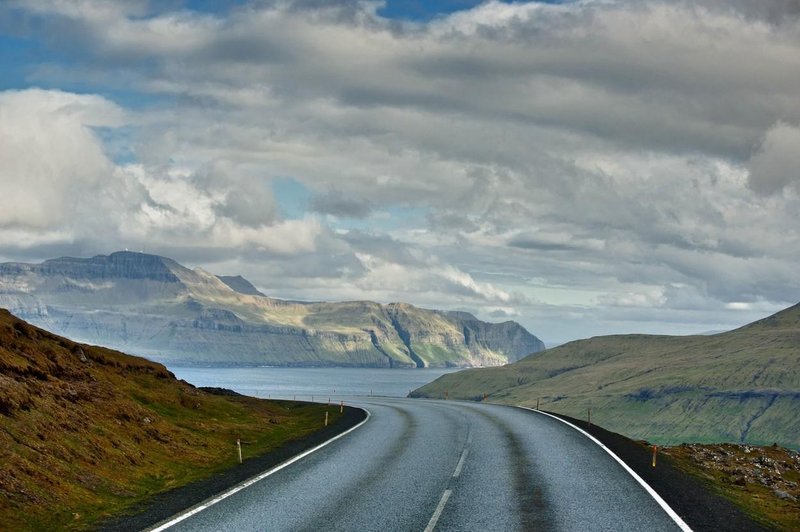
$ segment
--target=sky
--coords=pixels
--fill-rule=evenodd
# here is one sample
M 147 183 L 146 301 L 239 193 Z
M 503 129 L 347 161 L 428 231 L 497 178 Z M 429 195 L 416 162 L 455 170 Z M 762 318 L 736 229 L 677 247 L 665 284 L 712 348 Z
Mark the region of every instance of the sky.
M 156 253 L 223 275 L 243 274 L 268 295 L 289 299 L 403 301 L 430 308 L 467 310 L 490 322 L 514 319 L 549 343 L 615 333 L 690 334 L 734 328 L 800 302 L 800 0 L 580 0 L 568 2 L 289 0 L 3 0 L 0 13 L 0 260 L 34 262 L 60 256 L 91 256 L 126 249 Z

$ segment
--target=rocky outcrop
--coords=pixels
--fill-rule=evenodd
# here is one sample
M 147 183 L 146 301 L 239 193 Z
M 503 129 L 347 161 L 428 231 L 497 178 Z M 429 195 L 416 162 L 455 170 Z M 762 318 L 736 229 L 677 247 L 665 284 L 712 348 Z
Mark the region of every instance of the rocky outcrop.
M 367 301 L 336 303 L 303 303 L 279 300 L 265 296 L 242 276 L 215 276 L 200 269 L 191 270 L 168 258 L 132 252 L 119 252 L 87 259 L 61 257 L 38 264 L 9 263 L 0 265 L 0 304 L 26 320 L 71 338 L 125 350 L 174 364 L 253 364 L 294 366 L 446 367 L 493 365 L 504 364 L 544 348 L 540 341 L 515 322 L 493 324 L 482 322 L 470 314 L 428 310 L 401 303 L 385 305 Z

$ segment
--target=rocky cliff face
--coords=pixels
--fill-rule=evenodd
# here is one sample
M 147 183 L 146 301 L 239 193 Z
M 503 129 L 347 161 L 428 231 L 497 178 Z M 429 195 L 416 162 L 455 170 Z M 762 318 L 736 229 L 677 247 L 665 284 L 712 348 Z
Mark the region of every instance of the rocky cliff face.
M 123 349 L 173 364 L 261 364 L 291 366 L 452 367 L 505 364 L 542 349 L 544 344 L 514 321 L 497 324 L 484 323 L 469 314 L 427 310 L 400 303 L 382 305 L 372 302 L 314 303 L 287 302 L 266 297 L 242 277 L 218 277 L 199 269 L 191 270 L 170 259 L 141 253 L 120 252 L 86 259 L 60 258 L 38 264 L 0 263 L 0 306 L 31 322 L 77 340 Z

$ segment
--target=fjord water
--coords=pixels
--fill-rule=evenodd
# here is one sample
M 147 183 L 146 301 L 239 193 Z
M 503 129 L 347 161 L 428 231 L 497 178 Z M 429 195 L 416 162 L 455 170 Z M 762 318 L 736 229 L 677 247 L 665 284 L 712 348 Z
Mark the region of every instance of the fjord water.
M 458 369 L 388 369 L 366 368 L 304 368 L 258 367 L 215 368 L 169 366 L 170 370 L 180 379 L 186 380 L 196 386 L 205 386 L 227 388 L 242 394 L 256 397 L 310 400 L 312 396 L 318 401 L 337 397 L 374 396 L 404 397 L 412 390 L 430 382 L 442 375 L 454 372 Z

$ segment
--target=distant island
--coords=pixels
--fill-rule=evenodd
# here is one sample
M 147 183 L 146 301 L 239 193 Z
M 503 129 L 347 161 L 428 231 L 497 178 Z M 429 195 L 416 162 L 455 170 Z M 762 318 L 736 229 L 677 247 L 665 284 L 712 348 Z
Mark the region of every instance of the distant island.
M 381 304 L 368 301 L 333 303 L 288 301 L 267 297 L 242 276 L 216 276 L 199 268 L 191 270 L 168 258 L 150 254 L 123 251 L 89 258 L 60 257 L 39 264 L 11 263 L 0 264 L 0 306 L 36 325 L 76 340 L 133 352 L 161 362 L 176 365 L 236 365 L 329 366 L 405 368 L 495 366 L 508 363 L 544 349 L 544 343 L 512 320 L 496 324 L 484 322 L 469 313 L 429 310 L 402 303 Z

